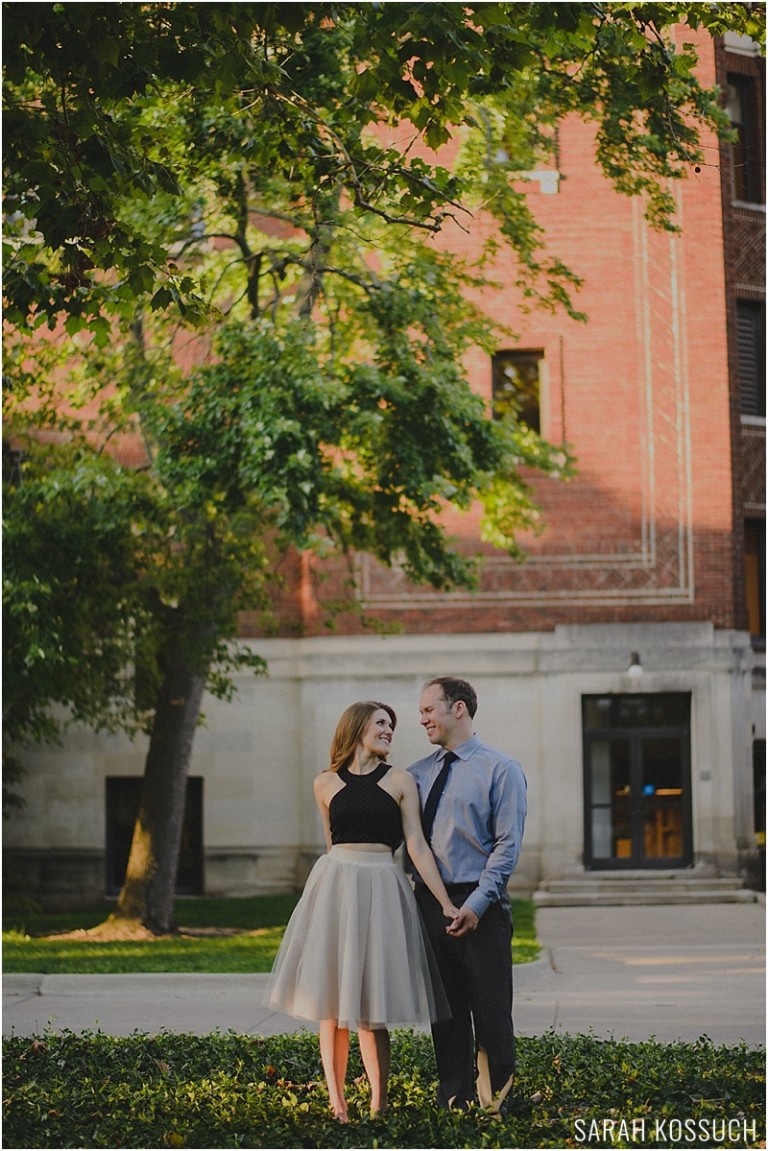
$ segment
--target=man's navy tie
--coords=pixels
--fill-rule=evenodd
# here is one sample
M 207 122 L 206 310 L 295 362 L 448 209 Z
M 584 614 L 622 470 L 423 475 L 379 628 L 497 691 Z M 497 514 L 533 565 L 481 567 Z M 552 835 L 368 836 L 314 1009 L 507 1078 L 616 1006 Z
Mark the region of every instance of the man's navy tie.
M 446 783 L 452 762 L 459 757 L 453 752 L 448 750 L 443 759 L 441 769 L 430 790 L 425 803 L 422 818 L 422 824 L 425 838 L 430 844 L 432 829 L 438 804 Z

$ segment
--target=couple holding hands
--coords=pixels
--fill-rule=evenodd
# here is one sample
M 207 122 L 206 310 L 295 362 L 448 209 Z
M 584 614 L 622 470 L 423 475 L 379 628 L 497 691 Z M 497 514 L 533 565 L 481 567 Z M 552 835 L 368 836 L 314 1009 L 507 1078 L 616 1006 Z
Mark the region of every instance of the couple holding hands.
M 265 1002 L 294 1016 L 319 1022 L 320 1051 L 333 1114 L 342 1122 L 349 1121 L 344 1091 L 350 1029 L 356 1029 L 371 1094 L 371 1114 L 381 1114 L 386 1109 L 390 1054 L 389 1028 L 431 1025 L 438 1075 L 437 1106 L 466 1109 L 476 1097 L 481 1105 L 504 1114 L 509 1106 L 515 1067 L 515 1042 L 512 1018 L 511 916 L 507 885 L 518 859 L 526 814 L 526 781 L 519 763 L 481 741 L 473 729 L 478 697 L 468 681 L 443 675 L 423 686 L 419 719 L 435 751 L 405 770 L 387 763 L 397 715 L 389 705 L 370 700 L 353 704 L 341 715 L 332 743 L 329 767 L 314 780 L 315 797 L 322 816 L 328 851 L 316 862 L 289 923 L 273 968 Z M 412 884 L 393 855 L 404 841 Z

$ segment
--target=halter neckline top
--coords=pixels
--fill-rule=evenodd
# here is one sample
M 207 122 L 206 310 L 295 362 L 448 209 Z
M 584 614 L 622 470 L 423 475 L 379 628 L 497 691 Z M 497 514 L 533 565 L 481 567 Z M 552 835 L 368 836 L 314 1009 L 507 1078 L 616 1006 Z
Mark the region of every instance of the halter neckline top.
M 354 773 L 346 766 L 341 767 L 336 774 L 347 783 L 350 781 L 366 780 L 377 783 L 386 773 L 389 769 L 391 765 L 385 761 L 381 761 L 373 771 L 364 773 Z
M 403 841 L 402 821 L 399 804 L 390 794 L 378 785 L 391 766 L 385 760 L 373 771 L 363 775 L 353 773 L 346 767 L 339 768 L 338 775 L 345 785 L 332 797 L 329 806 L 331 840 L 334 845 L 349 843 L 383 843 L 394 852 Z

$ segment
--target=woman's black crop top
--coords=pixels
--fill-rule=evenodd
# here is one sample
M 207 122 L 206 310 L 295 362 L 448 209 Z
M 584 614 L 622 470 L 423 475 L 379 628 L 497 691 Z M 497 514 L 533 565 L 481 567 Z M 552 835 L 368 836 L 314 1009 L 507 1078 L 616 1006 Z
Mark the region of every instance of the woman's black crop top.
M 332 798 L 329 804 L 330 826 L 332 844 L 337 845 L 348 843 L 383 843 L 395 851 L 403 841 L 403 834 L 400 807 L 396 800 L 377 784 L 391 767 L 385 761 L 371 773 L 364 775 L 352 774 L 346 767 L 339 769 L 338 774 L 344 785 Z

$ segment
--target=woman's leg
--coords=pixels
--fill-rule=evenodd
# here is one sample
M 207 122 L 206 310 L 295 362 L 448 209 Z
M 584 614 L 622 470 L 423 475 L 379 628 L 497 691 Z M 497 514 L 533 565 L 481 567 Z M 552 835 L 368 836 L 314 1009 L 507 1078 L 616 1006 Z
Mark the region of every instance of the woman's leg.
M 342 1122 L 348 1122 L 348 1114 L 344 1088 L 346 1076 L 349 1047 L 349 1029 L 339 1028 L 337 1020 L 320 1020 L 319 1031 L 320 1051 L 332 1109 L 334 1116 Z
M 371 1115 L 378 1115 L 386 1110 L 391 1047 L 389 1032 L 384 1028 L 372 1030 L 358 1028 L 358 1036 L 361 1055 L 367 1076 L 371 1086 Z

